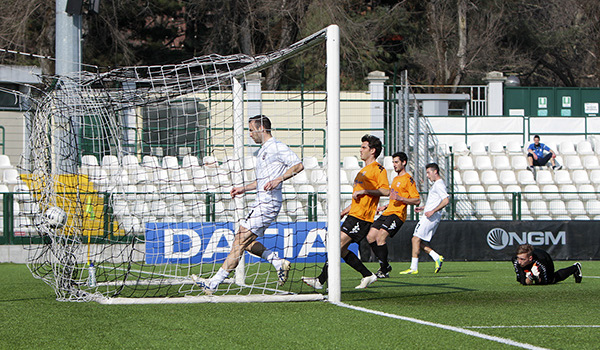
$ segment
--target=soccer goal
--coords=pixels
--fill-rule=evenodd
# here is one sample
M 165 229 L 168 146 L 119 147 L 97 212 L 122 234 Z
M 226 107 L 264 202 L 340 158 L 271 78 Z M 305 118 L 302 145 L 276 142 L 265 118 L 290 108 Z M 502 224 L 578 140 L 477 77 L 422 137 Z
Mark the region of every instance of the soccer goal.
M 32 201 L 29 265 L 32 274 L 52 287 L 61 301 L 97 301 L 103 303 L 178 303 L 331 300 L 340 300 L 339 245 L 339 28 L 333 25 L 281 50 L 258 56 L 235 55 L 231 56 L 209 55 L 173 65 L 120 68 L 100 73 L 81 72 L 67 76 L 49 77 L 47 87 L 27 114 L 28 142 L 20 165 L 22 182 L 30 191 Z M 210 277 L 219 269 L 228 253 L 241 218 L 247 215 L 255 194 L 251 193 L 232 199 L 229 193 L 232 187 L 253 182 L 256 146 L 248 136 L 248 117 L 263 113 L 273 121 L 273 137 L 286 143 L 304 161 L 305 171 L 283 184 L 284 205 L 278 217 L 259 241 L 292 263 L 288 281 L 280 287 L 273 265 L 247 252 L 237 268 L 212 296 L 204 295 L 196 282 Z M 261 79 L 272 68 L 283 64 L 300 67 L 304 62 L 320 62 L 313 86 L 303 82 L 303 89 L 280 91 L 261 91 Z M 328 296 L 301 283 L 301 275 L 315 275 L 327 258 L 331 261 Z

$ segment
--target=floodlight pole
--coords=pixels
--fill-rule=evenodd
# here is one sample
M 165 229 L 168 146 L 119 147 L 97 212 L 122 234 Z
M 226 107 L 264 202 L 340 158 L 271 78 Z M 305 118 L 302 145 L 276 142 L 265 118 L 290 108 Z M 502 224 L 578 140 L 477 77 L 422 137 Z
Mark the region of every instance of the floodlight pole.
M 327 148 L 328 202 L 327 214 L 328 226 L 327 248 L 329 265 L 328 270 L 328 301 L 335 303 L 341 302 L 341 279 L 340 262 L 341 258 L 340 243 L 340 122 L 340 46 L 339 26 L 331 25 L 327 27 L 326 42 L 327 64 Z

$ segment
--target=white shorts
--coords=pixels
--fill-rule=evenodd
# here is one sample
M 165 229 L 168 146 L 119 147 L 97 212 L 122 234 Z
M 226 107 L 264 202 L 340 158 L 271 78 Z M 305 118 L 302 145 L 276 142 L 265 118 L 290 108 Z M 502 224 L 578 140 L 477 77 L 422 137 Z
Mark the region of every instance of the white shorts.
M 440 220 L 439 218 L 437 219 L 431 220 L 427 217 L 423 216 L 419 221 L 414 231 L 413 236 L 415 236 L 426 242 L 430 242 L 439 224 Z
M 264 231 L 270 226 L 272 222 L 276 219 L 281 208 L 281 203 L 275 205 L 263 203 L 259 203 L 253 207 L 246 217 L 246 218 L 240 221 L 240 225 L 260 237 L 264 236 Z

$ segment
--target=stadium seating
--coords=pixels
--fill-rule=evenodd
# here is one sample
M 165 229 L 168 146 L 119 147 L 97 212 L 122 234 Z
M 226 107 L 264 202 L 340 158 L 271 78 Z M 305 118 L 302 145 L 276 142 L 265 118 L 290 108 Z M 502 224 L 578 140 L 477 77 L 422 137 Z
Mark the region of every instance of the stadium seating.
M 475 169 L 479 171 L 490 170 L 494 169 L 491 159 L 487 156 L 477 156 L 475 159 Z
M 489 154 L 487 153 L 486 147 L 483 142 L 476 141 L 471 143 L 470 150 L 471 155 L 476 156 L 480 156 Z

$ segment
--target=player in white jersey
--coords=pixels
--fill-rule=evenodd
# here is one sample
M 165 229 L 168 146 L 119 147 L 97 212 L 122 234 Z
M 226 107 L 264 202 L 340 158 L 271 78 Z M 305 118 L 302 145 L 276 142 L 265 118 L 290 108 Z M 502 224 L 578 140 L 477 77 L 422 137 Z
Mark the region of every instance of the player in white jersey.
M 442 218 L 441 210 L 449 204 L 449 198 L 444 181 L 441 178 L 439 174 L 439 166 L 435 163 L 426 164 L 426 173 L 429 180 L 433 182 L 433 186 L 429 190 L 426 203 L 424 207 L 415 208 L 415 211 L 424 213 L 415 228 L 412 239 L 412 256 L 410 268 L 399 273 L 402 274 L 418 274 L 418 258 L 421 248 L 431 256 L 435 263 L 434 274 L 440 271 L 444 258 L 433 250 L 428 244 L 433 236 Z
M 256 181 L 243 187 L 234 187 L 231 191 L 232 197 L 243 194 L 248 191 L 256 190 L 257 194 L 251 210 L 245 219 L 241 221 L 238 231 L 235 235 L 231 250 L 222 266 L 215 275 L 205 282 L 198 282 L 207 294 L 212 294 L 217 288 L 237 266 L 245 250 L 270 262 L 278 273 L 278 282 L 281 286 L 286 282 L 291 262 L 280 258 L 276 252 L 272 252 L 259 242 L 256 241 L 257 237 L 262 237 L 265 231 L 276 218 L 282 206 L 282 182 L 292 177 L 304 169 L 302 162 L 299 158 L 288 146 L 274 138 L 271 133 L 271 122 L 266 116 L 258 115 L 249 119 L 249 127 L 250 135 L 254 142 L 262 146 L 257 152 L 256 175 Z

